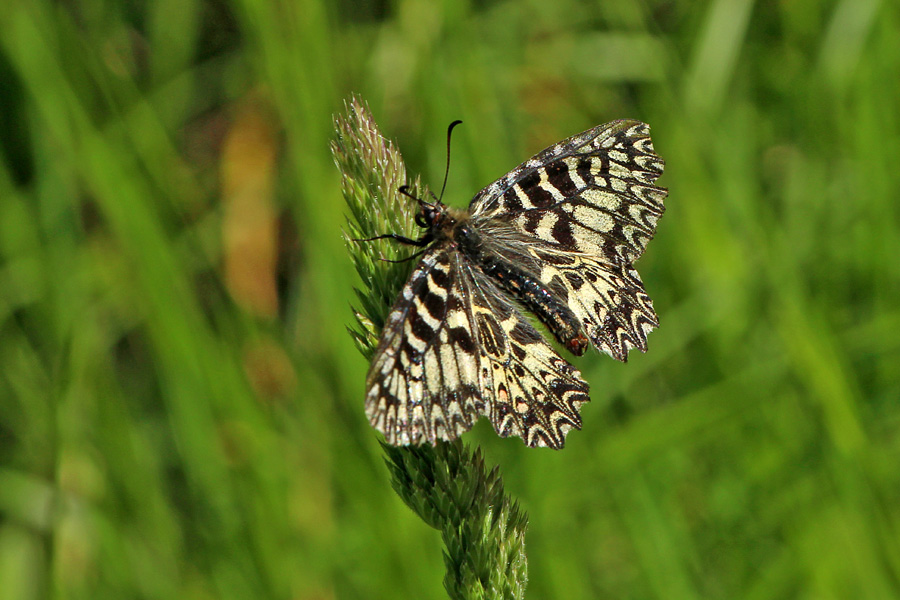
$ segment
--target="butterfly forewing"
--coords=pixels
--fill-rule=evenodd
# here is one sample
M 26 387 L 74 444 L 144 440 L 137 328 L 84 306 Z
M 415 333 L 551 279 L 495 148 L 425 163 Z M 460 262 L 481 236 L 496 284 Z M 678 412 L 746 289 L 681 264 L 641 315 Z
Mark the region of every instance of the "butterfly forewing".
M 401 445 L 452 439 L 470 428 L 482 405 L 478 368 L 480 359 L 473 332 L 472 311 L 452 249 L 442 244 L 429 249 L 412 272 L 386 322 L 367 379 L 366 411 L 371 423 L 384 434 L 389 443 Z
M 528 306 L 572 352 L 582 353 L 588 340 L 599 349 L 624 362 L 631 347 L 646 350 L 646 336 L 659 322 L 633 262 L 642 254 L 664 209 L 665 189 L 654 185 L 665 164 L 654 152 L 647 125 L 636 121 L 617 121 L 580 133 L 543 151 L 478 193 L 466 213 L 448 211 L 450 226 L 430 221 L 428 235 L 436 240 L 412 272 L 388 318 L 368 376 L 366 407 L 370 422 L 394 445 L 455 439 L 481 416 L 488 417 L 500 436 L 520 435 L 529 446 L 562 447 L 568 430 L 581 427 L 579 408 L 588 399 L 588 387 L 577 370 L 562 358 L 523 315 L 519 306 Z M 471 230 L 461 234 L 456 227 L 464 221 Z M 434 210 L 447 208 L 438 201 Z
M 470 211 L 476 221 L 502 220 L 511 223 L 527 234 L 566 249 L 605 257 L 620 256 L 631 263 L 638 258 L 653 235 L 658 220 L 664 210 L 663 201 L 667 191 L 652 184 L 661 175 L 664 163 L 654 152 L 647 125 L 636 121 L 617 121 L 578 134 L 543 151 L 479 193 L 470 204 Z

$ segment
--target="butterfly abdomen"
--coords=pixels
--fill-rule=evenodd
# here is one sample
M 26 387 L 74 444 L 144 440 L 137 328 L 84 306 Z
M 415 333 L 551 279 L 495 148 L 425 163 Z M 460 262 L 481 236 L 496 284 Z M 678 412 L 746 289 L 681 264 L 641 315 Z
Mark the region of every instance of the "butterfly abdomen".
M 557 297 L 534 276 L 492 251 L 485 248 L 480 235 L 468 222 L 462 222 L 455 228 L 453 237 L 460 250 L 487 275 L 491 277 L 535 315 L 566 348 L 575 355 L 580 356 L 584 354 L 589 344 L 589 340 L 584 334 L 578 319 L 563 300 Z

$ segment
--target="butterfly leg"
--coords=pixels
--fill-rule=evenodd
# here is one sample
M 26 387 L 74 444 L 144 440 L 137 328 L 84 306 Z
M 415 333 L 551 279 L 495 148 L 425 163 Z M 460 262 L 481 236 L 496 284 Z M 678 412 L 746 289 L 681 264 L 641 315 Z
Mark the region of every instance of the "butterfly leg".
M 391 233 L 377 236 L 365 239 L 353 239 L 353 241 L 360 242 L 369 242 L 384 239 L 392 239 L 404 245 L 410 245 L 418 247 L 424 247 L 433 241 L 433 237 L 431 234 L 427 234 L 417 240 L 396 234 Z
M 410 261 L 422 255 L 425 251 L 425 248 L 423 250 L 416 252 L 410 256 L 403 259 L 395 260 L 380 258 L 379 260 L 383 262 L 393 263 L 394 264 L 398 264 Z

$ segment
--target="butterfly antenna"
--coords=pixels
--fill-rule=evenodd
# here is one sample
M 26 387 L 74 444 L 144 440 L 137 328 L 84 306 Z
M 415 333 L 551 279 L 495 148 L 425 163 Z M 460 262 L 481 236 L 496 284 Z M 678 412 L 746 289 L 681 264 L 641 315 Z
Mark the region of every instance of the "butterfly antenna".
M 449 171 L 450 159 L 451 136 L 454 128 L 455 127 L 463 122 L 460 120 L 455 120 L 449 125 L 447 133 L 447 144 L 446 163 L 444 180 L 442 186 L 440 196 L 438 199 L 439 203 L 442 199 L 447 183 Z

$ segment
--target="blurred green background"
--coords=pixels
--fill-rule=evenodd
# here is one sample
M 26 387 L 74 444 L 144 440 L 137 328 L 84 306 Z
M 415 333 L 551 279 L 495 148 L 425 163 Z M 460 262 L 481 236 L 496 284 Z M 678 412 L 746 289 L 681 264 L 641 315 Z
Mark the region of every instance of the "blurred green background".
M 592 400 L 563 452 L 527 449 L 518 439 L 500 440 L 485 422 L 465 437 L 502 469 L 507 489 L 528 512 L 529 598 L 888 599 L 900 595 L 900 8 L 877 0 L 803 1 L 433 1 L 4 0 L 0 16 L 0 598 L 12 600 L 40 598 L 445 598 L 440 540 L 392 493 L 375 434 L 362 413 L 365 364 L 346 332 L 356 280 L 340 234 L 345 211 L 329 149 L 333 118 L 352 91 L 367 100 L 385 135 L 396 141 L 410 169 L 438 188 L 443 173 L 446 126 L 458 117 L 447 200 L 457 206 L 531 154 L 569 135 L 616 118 L 650 122 L 656 149 L 667 161 L 668 212 L 638 266 L 661 319 L 646 355 L 633 353 L 627 366 L 596 354 L 574 361 L 592 385 Z

